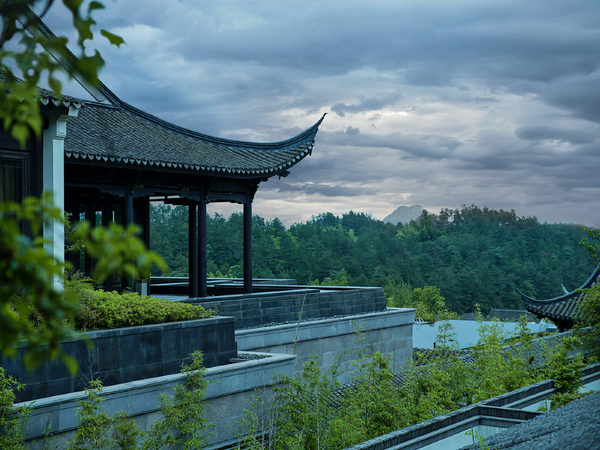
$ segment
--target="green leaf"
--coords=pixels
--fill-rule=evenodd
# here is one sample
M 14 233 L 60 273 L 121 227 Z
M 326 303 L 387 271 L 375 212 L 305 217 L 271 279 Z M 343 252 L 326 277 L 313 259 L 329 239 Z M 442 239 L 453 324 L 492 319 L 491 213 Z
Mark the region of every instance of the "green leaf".
M 119 47 L 126 42 L 124 40 L 123 38 L 108 31 L 103 29 L 100 32 L 103 36 L 107 38 L 112 45 L 117 45 L 115 46 Z
M 79 365 L 77 359 L 65 353 L 61 353 L 61 359 L 67 368 L 67 369 L 71 375 L 73 377 L 77 375 L 79 369 Z
M 24 148 L 28 137 L 29 137 L 29 129 L 24 125 L 20 123 L 15 123 L 12 127 L 11 132 L 12 136 L 17 140 L 22 148 Z
M 95 10 L 100 10 L 105 8 L 103 4 L 99 2 L 95 1 L 92 1 L 89 6 L 88 9 L 88 10 L 90 13 Z
M 62 85 L 60 81 L 53 77 L 49 76 L 48 81 L 51 89 L 55 95 L 60 96 L 62 91 Z

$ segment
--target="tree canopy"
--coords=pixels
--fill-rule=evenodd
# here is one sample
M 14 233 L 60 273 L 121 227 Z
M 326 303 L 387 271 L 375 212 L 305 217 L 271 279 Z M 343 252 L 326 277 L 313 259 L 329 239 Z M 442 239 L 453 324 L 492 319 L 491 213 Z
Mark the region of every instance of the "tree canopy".
M 336 278 L 342 270 L 348 285 L 383 286 L 393 305 L 404 306 L 411 302 L 414 289 L 435 285 L 451 310 L 461 313 L 473 311 L 476 304 L 480 304 L 484 311 L 494 308 L 523 308 L 522 299 L 513 291 L 517 287 L 534 298 L 551 298 L 562 294 L 561 283 L 573 290 L 581 285 L 595 267 L 593 261 L 578 244 L 587 234 L 582 226 L 567 224 L 540 224 L 535 217 L 518 217 L 514 211 L 495 210 L 472 205 L 453 210 L 445 209 L 438 214 L 426 212 L 410 223 L 394 225 L 380 221 L 366 214 L 351 212 L 340 216 L 328 213 L 315 216 L 309 221 L 285 227 L 278 219 L 268 220 L 253 216 L 253 276 L 258 277 L 293 278 L 302 284 Z M 151 247 L 164 257 L 172 274 L 187 275 L 187 211 L 185 206 L 169 207 L 159 205 L 152 208 Z M 242 214 L 234 213 L 227 219 L 220 215 L 208 216 L 208 271 L 215 275 L 240 276 L 242 264 Z M 154 275 L 162 273 L 155 268 Z

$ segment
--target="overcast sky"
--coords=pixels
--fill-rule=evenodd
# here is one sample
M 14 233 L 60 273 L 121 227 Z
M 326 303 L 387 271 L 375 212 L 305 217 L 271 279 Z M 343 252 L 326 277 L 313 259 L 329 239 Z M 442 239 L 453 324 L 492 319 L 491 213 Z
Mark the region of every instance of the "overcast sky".
M 366 212 L 381 220 L 399 206 L 418 204 L 432 212 L 471 204 L 516 211 L 518 215 L 536 215 L 540 221 L 600 225 L 600 4 L 597 0 L 437 1 L 325 1 L 287 1 L 107 0 L 105 11 L 95 14 L 100 26 L 124 37 L 127 44 L 118 49 L 96 39 L 107 64 L 100 77 L 123 100 L 164 119 L 200 132 L 227 138 L 266 142 L 287 139 L 314 124 L 324 112 L 328 113 L 317 136 L 314 154 L 292 168 L 289 178 L 262 183 L 254 202 L 254 213 L 267 218 L 279 217 L 287 226 L 321 213 Z M 57 34 L 68 34 L 69 24 L 57 7 L 44 19 Z M 209 207 L 209 212 L 232 209 Z

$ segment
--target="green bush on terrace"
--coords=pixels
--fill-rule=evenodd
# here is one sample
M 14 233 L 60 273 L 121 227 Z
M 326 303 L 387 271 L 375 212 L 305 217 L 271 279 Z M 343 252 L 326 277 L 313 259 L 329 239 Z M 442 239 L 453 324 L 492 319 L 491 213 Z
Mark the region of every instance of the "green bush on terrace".
M 143 297 L 134 292 L 128 292 L 121 294 L 114 292 L 106 292 L 102 290 L 94 290 L 89 280 L 75 278 L 65 281 L 65 289 L 76 293 L 80 298 L 81 306 L 75 317 L 74 328 L 81 331 L 89 330 L 110 329 L 191 320 L 211 317 L 216 312 L 212 310 L 206 311 L 202 306 L 170 301 L 147 296 Z

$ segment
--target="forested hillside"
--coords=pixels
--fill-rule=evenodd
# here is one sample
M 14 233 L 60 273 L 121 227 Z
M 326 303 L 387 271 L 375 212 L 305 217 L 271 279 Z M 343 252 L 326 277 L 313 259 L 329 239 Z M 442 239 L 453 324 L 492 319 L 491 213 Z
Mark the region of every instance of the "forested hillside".
M 472 206 L 454 210 L 444 209 L 437 216 L 424 210 L 421 216 L 407 225 L 392 225 L 352 211 L 339 217 L 329 213 L 322 214 L 305 223 L 295 224 L 287 228 L 277 219 L 267 221 L 257 216 L 253 217 L 254 276 L 258 278 L 294 278 L 301 284 L 334 279 L 351 285 L 382 286 L 395 305 L 402 306 L 407 293 L 418 287 L 437 286 L 452 310 L 461 313 L 471 311 L 477 302 L 485 312 L 488 308 L 522 308 L 521 298 L 514 292 L 515 286 L 534 298 L 549 298 L 561 295 L 561 282 L 570 290 L 580 286 L 594 269 L 593 259 L 578 244 L 586 234 L 581 226 L 564 224 L 540 224 L 535 217 L 518 217 L 516 213 Z M 158 205 L 151 209 L 151 248 L 161 254 L 169 266 L 171 276 L 187 276 L 187 207 Z M 208 219 L 208 270 L 214 275 L 242 277 L 242 214 L 234 214 L 227 219 L 216 214 Z

